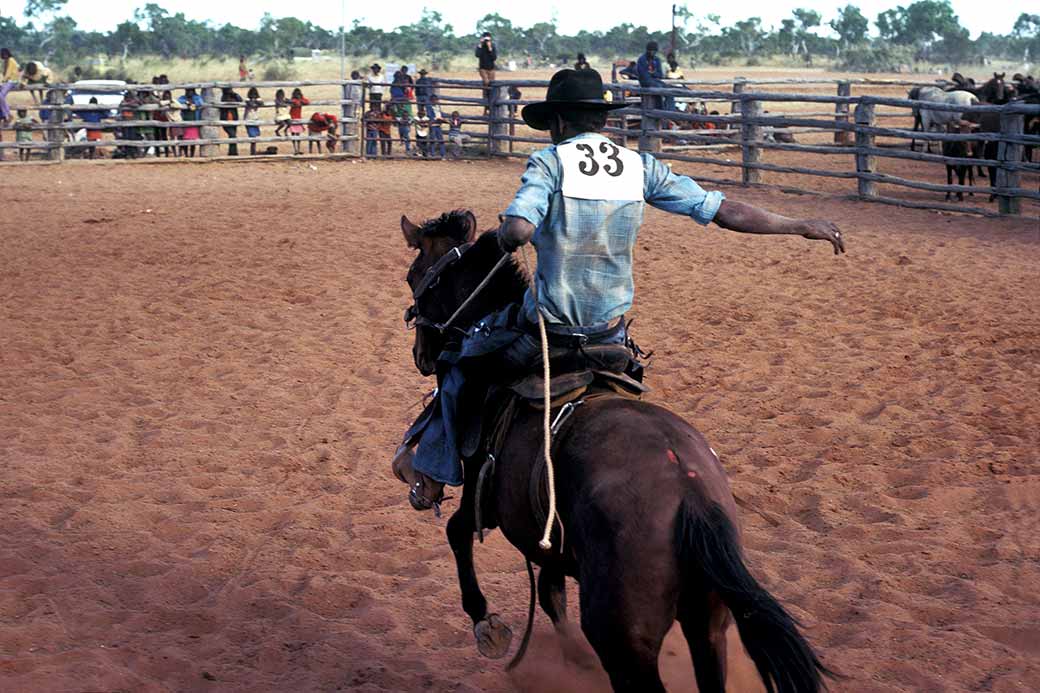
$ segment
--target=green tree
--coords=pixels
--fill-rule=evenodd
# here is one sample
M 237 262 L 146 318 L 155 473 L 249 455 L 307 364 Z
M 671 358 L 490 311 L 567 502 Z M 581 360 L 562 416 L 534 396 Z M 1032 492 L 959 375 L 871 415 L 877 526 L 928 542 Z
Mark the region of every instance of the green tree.
M 838 10 L 838 16 L 829 22 L 829 26 L 838 36 L 841 47 L 846 50 L 850 47 L 865 42 L 869 28 L 869 21 L 861 12 L 858 7 L 850 4 Z

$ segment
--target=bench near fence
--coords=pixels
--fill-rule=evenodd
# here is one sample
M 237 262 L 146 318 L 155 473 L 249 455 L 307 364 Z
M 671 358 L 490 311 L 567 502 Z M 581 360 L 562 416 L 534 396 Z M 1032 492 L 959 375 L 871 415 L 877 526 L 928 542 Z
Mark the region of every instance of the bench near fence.
M 933 85 L 937 83 L 899 80 L 762 80 L 687 82 L 665 88 L 642 88 L 632 81 L 605 85 L 616 100 L 625 99 L 630 106 L 614 112 L 605 133 L 622 143 L 637 140 L 639 150 L 652 152 L 659 158 L 740 170 L 740 181 L 697 177 L 709 183 L 765 185 L 763 171 L 856 181 L 856 198 L 908 207 L 995 215 L 991 209 L 957 204 L 902 199 L 878 193 L 878 184 L 936 193 L 981 192 L 997 195 L 999 214 L 1021 214 L 1021 200 L 1040 201 L 1040 192 L 1022 187 L 1022 175 L 1040 173 L 1040 164 L 1022 161 L 1023 147 L 1040 147 L 1040 137 L 1023 132 L 1027 118 L 1040 117 L 1040 106 L 1017 104 L 964 107 L 927 103 L 928 110 L 999 114 L 1000 132 L 963 134 L 927 132 L 879 125 L 881 119 L 910 119 L 926 102 L 864 94 L 852 96 L 852 87 Z M 219 119 L 219 108 L 243 108 L 244 103 L 218 101 L 222 87 L 292 90 L 296 87 L 338 87 L 340 99 L 313 100 L 309 107 L 333 106 L 340 109 L 339 156 L 367 157 L 365 141 L 380 141 L 366 136 L 365 106 L 371 102 L 368 83 L 348 80 L 279 82 L 203 82 L 161 85 L 129 85 L 133 90 L 178 91 L 191 87 L 199 91 L 204 103 L 199 121 L 118 121 L 96 125 L 66 119 L 72 113 L 90 110 L 116 110 L 112 107 L 63 104 L 70 84 L 47 87 L 50 103 L 29 108 L 51 110 L 49 123 L 35 127 L 46 132 L 47 141 L 33 144 L 55 161 L 63 160 L 68 149 L 88 147 L 125 147 L 142 148 L 200 145 L 202 157 L 219 156 L 218 145 L 326 140 L 326 136 L 221 137 L 219 127 L 247 125 L 275 126 L 273 119 L 224 121 Z M 539 97 L 549 82 L 532 80 L 495 81 L 488 89 L 479 81 L 434 78 L 433 83 L 445 117 L 455 108 L 480 111 L 463 115 L 467 138 L 482 146 L 465 150 L 468 157 L 526 156 L 532 146 L 551 142 L 539 134 L 517 134 L 520 107 L 540 99 L 509 99 L 509 88 L 535 90 Z M 947 165 L 995 166 L 997 177 L 986 188 L 940 184 L 878 172 L 879 158 L 934 163 L 938 173 Z M 201 127 L 200 140 L 108 140 L 70 143 L 65 132 L 92 128 L 113 129 L 137 127 L 177 129 L 189 126 Z M 905 149 L 905 140 L 932 142 L 998 142 L 997 159 L 961 158 Z M 784 165 L 762 161 L 762 153 L 768 149 L 826 156 L 843 155 L 851 158 L 848 171 Z M 663 97 L 728 106 L 729 112 L 712 115 L 663 110 L 657 104 Z M 750 91 L 749 86 L 816 85 L 836 89 L 836 95 Z M 777 132 L 796 134 L 829 133 L 826 144 L 773 141 Z M 740 149 L 739 161 L 706 155 L 723 148 Z M 810 109 L 778 114 L 765 112 L 770 104 Z M 717 129 L 674 130 L 672 124 L 714 124 Z M 732 91 L 691 89 L 690 86 L 731 86 Z M 5 140 L 0 148 L 15 149 L 20 145 Z M 782 189 L 812 193 L 788 184 Z M 134 110 L 157 110 L 156 106 L 142 106 Z M 264 109 L 273 108 L 273 99 L 266 100 Z M 387 84 L 383 104 L 390 103 Z

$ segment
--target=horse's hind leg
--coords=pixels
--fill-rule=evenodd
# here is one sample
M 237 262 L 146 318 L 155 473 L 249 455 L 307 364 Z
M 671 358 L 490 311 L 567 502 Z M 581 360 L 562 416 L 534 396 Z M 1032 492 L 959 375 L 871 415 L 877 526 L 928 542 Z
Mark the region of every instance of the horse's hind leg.
M 595 659 L 581 641 L 575 627 L 568 619 L 567 610 L 565 575 L 562 569 L 549 564 L 540 569 L 537 586 L 540 606 L 551 620 L 555 629 L 562 654 L 566 660 L 580 667 L 590 669 L 595 668 Z
M 464 497 L 459 509 L 452 515 L 447 524 L 446 533 L 455 558 L 462 598 L 463 609 L 470 617 L 474 624 L 474 633 L 480 653 L 486 657 L 499 658 L 507 653 L 512 636 L 511 631 L 497 615 L 487 613 L 487 602 L 479 587 L 473 561 L 473 537 L 475 530 L 475 523 L 472 502 L 468 502 L 467 494 L 464 490 Z
M 565 576 L 562 570 L 557 569 L 551 565 L 547 565 L 540 568 L 537 586 L 539 603 L 543 610 L 549 617 L 555 626 L 567 623 L 567 611 L 565 581 Z
M 650 593 L 654 590 L 625 589 L 622 585 L 608 586 L 583 579 L 580 593 L 582 629 L 598 656 L 611 681 L 615 693 L 664 693 L 665 689 L 658 670 L 658 657 L 663 640 L 675 619 L 675 611 L 662 605 L 675 602 Z
M 695 595 L 685 595 L 681 598 L 677 616 L 688 645 L 694 666 L 698 690 L 702 693 L 721 693 L 725 692 L 726 674 L 726 631 L 731 619 L 730 613 L 715 594 L 707 594 L 700 592 Z

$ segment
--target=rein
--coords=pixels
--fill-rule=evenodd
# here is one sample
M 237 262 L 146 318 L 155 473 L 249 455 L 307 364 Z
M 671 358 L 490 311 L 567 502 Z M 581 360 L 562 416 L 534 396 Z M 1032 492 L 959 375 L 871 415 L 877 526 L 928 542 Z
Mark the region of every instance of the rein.
M 472 303 L 501 267 L 505 265 L 510 257 L 507 253 L 503 255 L 480 283 L 444 323 L 438 323 L 422 315 L 418 307 L 418 303 L 422 295 L 429 289 L 436 285 L 441 275 L 450 267 L 461 260 L 463 256 L 474 244 L 470 242 L 454 247 L 433 265 L 413 292 L 413 304 L 405 311 L 405 318 L 406 326 L 410 329 L 419 326 L 427 326 L 432 327 L 443 333 L 450 328 L 457 319 Z M 460 328 L 453 328 L 463 332 Z

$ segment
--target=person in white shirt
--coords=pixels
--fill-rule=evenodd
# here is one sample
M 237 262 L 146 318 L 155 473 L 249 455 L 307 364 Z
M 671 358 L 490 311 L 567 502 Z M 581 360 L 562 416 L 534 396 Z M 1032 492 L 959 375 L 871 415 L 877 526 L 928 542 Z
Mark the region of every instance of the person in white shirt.
M 366 76 L 366 80 L 369 86 L 370 102 L 373 108 L 381 107 L 381 103 L 386 90 L 387 80 L 379 63 L 375 63 L 370 66 L 370 73 Z

